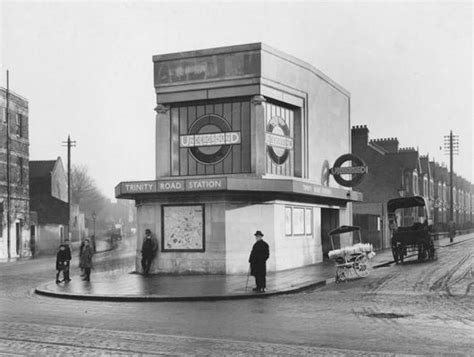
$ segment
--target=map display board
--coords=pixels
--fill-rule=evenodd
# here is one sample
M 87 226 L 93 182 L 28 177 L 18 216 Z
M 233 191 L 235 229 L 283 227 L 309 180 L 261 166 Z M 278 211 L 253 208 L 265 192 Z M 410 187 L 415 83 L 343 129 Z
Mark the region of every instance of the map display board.
M 169 251 L 190 251 L 203 252 L 205 248 L 204 243 L 204 205 L 170 205 L 162 206 L 162 249 L 164 252 Z

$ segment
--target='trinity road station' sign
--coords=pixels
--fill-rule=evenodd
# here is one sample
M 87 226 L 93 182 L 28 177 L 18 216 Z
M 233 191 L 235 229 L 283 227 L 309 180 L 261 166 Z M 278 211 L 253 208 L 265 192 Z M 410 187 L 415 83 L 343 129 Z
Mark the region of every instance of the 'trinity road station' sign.
M 333 168 L 330 169 L 330 173 L 333 175 L 335 180 L 341 185 L 347 187 L 352 187 L 356 186 L 361 183 L 364 177 L 368 172 L 368 168 L 365 164 L 362 159 L 352 154 L 346 154 L 339 157 L 335 162 Z M 343 166 L 347 161 L 352 161 L 352 166 Z M 351 179 L 346 179 L 341 176 L 344 175 L 351 175 Z
M 227 187 L 227 181 L 225 177 L 221 177 L 217 178 L 187 179 L 183 179 L 169 180 L 171 179 L 153 181 L 133 182 L 125 182 L 116 187 L 120 192 L 120 194 L 131 194 L 154 193 L 174 192 L 195 191 L 208 191 L 225 190 Z

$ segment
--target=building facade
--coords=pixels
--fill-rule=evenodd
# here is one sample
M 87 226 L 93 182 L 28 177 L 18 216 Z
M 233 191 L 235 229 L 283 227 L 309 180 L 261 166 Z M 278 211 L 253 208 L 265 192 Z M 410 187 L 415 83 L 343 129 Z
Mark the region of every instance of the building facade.
M 153 56 L 156 99 L 156 176 L 153 181 L 123 182 L 116 187 L 116 197 L 134 199 L 136 203 L 138 228 L 137 266 L 139 270 L 139 253 L 145 229 L 150 228 L 157 236 L 160 248 L 152 271 L 179 273 L 244 273 L 248 271 L 248 256 L 254 241 L 253 233 L 257 230 L 263 231 L 272 251 L 267 266 L 269 271 L 283 270 L 321 262 L 324 253 L 331 249 L 327 232 L 341 224 L 351 224 L 352 217 L 351 202 L 362 200 L 360 193 L 339 185 L 329 177 L 330 165 L 340 156 L 350 152 L 350 95 L 346 90 L 310 65 L 261 43 Z
M 28 166 L 29 154 L 28 100 L 13 92 L 0 88 L 0 259 L 6 259 L 30 256 L 30 219 L 29 196 L 29 170 Z
M 390 247 L 390 236 L 386 214 L 386 202 L 390 199 L 398 197 L 420 195 L 428 199 L 430 216 L 437 231 L 443 232 L 447 231 L 450 218 L 450 174 L 447 168 L 430 159 L 428 155 L 421 155 L 415 148 L 400 148 L 398 138 L 369 139 L 369 130 L 366 125 L 352 127 L 352 152 L 364 160 L 369 168 L 369 174 L 367 178 L 357 189 L 363 193 L 365 202 L 353 203 L 354 223 L 361 225 L 364 234 L 369 237 L 377 248 L 385 248 Z M 468 181 L 453 174 L 453 182 L 454 220 L 458 229 L 469 228 L 473 226 L 472 213 L 472 199 L 473 195 L 472 186 Z M 416 218 L 418 214 L 417 209 L 403 210 L 403 217 L 399 217 L 405 225 L 410 225 Z
M 55 253 L 59 246 L 68 236 L 68 228 L 69 224 L 68 209 L 67 176 L 60 157 L 55 160 L 37 161 L 30 161 L 29 165 L 30 169 L 30 202 L 31 210 L 37 213 L 37 226 L 35 227 L 34 238 L 31 245 L 34 247 L 34 255 Z

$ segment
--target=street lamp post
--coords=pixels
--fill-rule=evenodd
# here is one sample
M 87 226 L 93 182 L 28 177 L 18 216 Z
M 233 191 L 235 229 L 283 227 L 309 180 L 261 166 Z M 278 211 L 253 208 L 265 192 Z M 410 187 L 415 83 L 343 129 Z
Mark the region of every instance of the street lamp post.
M 95 227 L 96 219 L 97 216 L 95 211 L 94 210 L 92 214 L 93 224 L 93 231 L 92 242 L 91 242 L 94 250 L 95 252 L 95 239 L 96 231 Z

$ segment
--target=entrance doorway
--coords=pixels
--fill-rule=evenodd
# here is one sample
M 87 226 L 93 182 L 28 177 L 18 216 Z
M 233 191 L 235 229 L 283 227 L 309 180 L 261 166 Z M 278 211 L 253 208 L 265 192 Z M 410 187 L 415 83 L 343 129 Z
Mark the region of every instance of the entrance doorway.
M 34 256 L 35 256 L 36 240 L 36 227 L 35 225 L 31 225 L 30 228 L 30 245 L 31 255 Z
M 323 255 L 323 259 L 328 259 L 328 253 L 332 248 L 331 241 L 329 236 L 329 232 L 339 226 L 339 210 L 333 209 L 321 208 L 321 239 Z
M 20 222 L 16 222 L 16 231 L 15 229 L 16 237 L 16 254 L 19 255 L 20 255 L 21 249 L 21 241 L 22 228 L 21 230 L 22 223 L 20 219 Z

